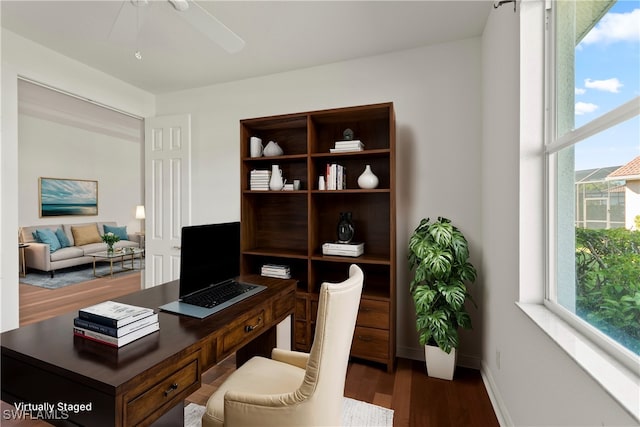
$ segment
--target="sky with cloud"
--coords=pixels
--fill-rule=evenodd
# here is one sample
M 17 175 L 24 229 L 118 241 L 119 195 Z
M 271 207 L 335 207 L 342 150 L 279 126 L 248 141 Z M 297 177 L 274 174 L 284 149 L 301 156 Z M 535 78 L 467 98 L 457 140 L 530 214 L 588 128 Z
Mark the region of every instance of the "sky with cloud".
M 43 179 L 41 182 L 42 196 L 41 200 L 43 204 L 95 204 L 97 201 L 97 187 L 95 181 L 56 180 L 48 179 Z
M 640 0 L 619 0 L 590 32 L 584 38 L 576 48 L 575 93 L 575 124 L 577 128 L 629 101 L 640 96 Z M 589 139 L 579 144 L 576 150 L 576 170 L 625 164 L 640 154 L 640 118 L 636 117 Z

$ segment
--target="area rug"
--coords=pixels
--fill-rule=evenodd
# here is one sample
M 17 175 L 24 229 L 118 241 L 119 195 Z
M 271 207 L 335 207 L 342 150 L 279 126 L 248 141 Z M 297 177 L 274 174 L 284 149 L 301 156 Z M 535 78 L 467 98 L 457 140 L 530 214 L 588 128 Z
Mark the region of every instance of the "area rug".
M 393 424 L 393 417 L 394 411 L 386 408 L 345 397 L 345 401 L 343 409 L 343 420 L 342 425 L 346 427 L 391 427 Z M 201 427 L 201 417 L 205 410 L 204 406 L 191 403 L 185 407 L 185 427 Z
M 71 285 L 96 279 L 93 273 L 93 266 L 92 263 L 63 269 L 55 272 L 54 277 L 50 278 L 50 273 L 39 271 L 30 270 L 25 277 L 21 277 L 18 282 L 50 289 L 55 289 Z M 119 262 L 114 264 L 114 278 L 122 275 L 140 272 L 141 266 L 144 267 L 144 260 L 134 259 L 134 270 L 118 272 L 121 267 Z M 100 276 L 104 275 L 108 278 L 110 268 L 108 263 L 101 262 L 96 264 L 96 274 Z M 128 261 L 124 263 L 127 268 L 132 264 Z

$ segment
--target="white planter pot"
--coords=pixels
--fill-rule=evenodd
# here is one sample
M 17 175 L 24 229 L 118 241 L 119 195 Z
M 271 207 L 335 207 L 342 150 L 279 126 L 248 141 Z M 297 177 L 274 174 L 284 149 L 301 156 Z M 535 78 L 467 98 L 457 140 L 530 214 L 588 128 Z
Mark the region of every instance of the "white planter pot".
M 449 354 L 448 354 L 436 346 L 425 345 L 425 359 L 428 376 L 452 381 L 455 369 L 457 357 L 457 352 L 454 347 Z

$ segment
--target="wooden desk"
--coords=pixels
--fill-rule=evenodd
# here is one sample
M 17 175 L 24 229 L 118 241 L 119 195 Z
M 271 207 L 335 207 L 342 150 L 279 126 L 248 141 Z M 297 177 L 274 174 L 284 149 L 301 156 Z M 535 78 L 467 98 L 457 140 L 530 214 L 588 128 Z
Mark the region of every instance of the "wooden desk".
M 177 426 L 183 423 L 183 399 L 200 387 L 200 374 L 235 351 L 242 361 L 252 354 L 268 354 L 275 345 L 275 326 L 294 312 L 296 281 L 250 276 L 242 279 L 266 285 L 266 290 L 203 320 L 185 317 L 163 312 L 159 313 L 160 330 L 120 348 L 116 349 L 74 336 L 72 330 L 77 312 L 71 313 L 3 333 L 1 337 L 2 377 L 2 400 L 6 402 L 51 403 L 58 408 L 60 404 L 85 404 L 84 409 L 76 406 L 77 411 L 54 411 L 54 416 L 65 419 L 45 421 L 58 425 L 69 425 L 67 421 L 86 426 L 122 426 L 159 424 Z M 154 308 L 178 298 L 178 280 L 116 299 L 125 303 Z

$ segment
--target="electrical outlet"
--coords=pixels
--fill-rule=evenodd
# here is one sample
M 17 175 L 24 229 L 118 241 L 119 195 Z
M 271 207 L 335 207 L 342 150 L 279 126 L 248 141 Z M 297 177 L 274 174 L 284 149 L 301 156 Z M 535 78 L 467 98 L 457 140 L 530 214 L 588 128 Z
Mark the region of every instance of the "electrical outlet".
M 496 365 L 498 370 L 500 370 L 501 366 L 501 354 L 499 350 L 497 348 L 496 350 Z

